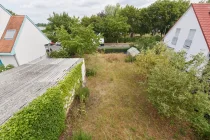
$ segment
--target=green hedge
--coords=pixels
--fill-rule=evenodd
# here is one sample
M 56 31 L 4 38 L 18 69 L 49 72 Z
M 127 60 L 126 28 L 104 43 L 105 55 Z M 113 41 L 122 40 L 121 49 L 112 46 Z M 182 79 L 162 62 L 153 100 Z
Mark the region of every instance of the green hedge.
M 69 100 L 72 96 L 72 92 L 74 88 L 78 88 L 81 84 L 82 75 L 81 68 L 82 62 L 72 69 L 62 82 L 61 80 L 57 86 L 48 89 L 45 93 L 34 100 L 27 106 L 17 113 L 4 124 L 0 128 L 0 139 L 5 140 L 57 140 L 60 135 L 65 128 L 65 121 L 67 108 L 67 104 L 69 104 Z
M 127 51 L 130 47 L 125 47 L 121 48 L 118 47 L 114 48 L 99 48 L 98 50 L 99 52 L 108 53 L 126 53 Z

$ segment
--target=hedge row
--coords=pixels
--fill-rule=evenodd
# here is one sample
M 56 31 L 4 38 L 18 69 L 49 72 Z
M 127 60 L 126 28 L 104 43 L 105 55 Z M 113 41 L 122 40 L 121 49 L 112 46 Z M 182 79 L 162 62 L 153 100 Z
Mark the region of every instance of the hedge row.
M 81 81 L 82 77 L 81 67 L 82 63 L 80 63 L 71 70 L 68 74 L 63 81 L 62 81 L 56 86 L 49 89 L 45 93 L 34 100 L 27 106 L 17 113 L 4 124 L 0 128 L 0 139 L 7 140 L 57 140 L 60 135 L 65 128 L 66 108 L 70 98 L 72 97 L 72 92 L 81 85 Z
M 100 52 L 107 53 L 126 53 L 127 51 L 130 47 L 123 47 L 121 48 L 118 47 L 114 48 L 100 48 L 99 47 L 98 52 L 102 53 Z

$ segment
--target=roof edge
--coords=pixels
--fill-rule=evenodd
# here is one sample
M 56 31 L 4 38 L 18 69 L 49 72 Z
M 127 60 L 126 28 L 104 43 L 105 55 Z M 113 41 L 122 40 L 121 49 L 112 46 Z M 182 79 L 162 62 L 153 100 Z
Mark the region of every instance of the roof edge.
M 4 7 L 4 6 L 0 4 L 0 7 L 7 13 L 11 16 L 13 15 Z
M 22 23 L 19 31 L 14 44 L 11 52 L 10 53 L 11 55 L 15 55 L 15 49 L 18 41 L 21 33 L 24 25 L 25 23 L 26 16 L 24 16 L 24 19 Z
M 169 31 L 165 34 L 164 39 L 172 29 L 181 19 L 189 10 L 192 6 L 192 4 L 190 4 L 190 5 L 186 11 L 175 23 L 169 30 Z
M 192 5 L 192 9 L 193 9 L 195 15 L 198 22 L 203 35 L 209 50 L 210 52 L 210 47 L 207 40 L 202 27 L 198 18 L 198 16 L 196 12 L 195 13 L 194 5 L 197 5 L 195 4 L 190 4 Z M 209 5 L 210 5 L 210 4 L 209 3 Z

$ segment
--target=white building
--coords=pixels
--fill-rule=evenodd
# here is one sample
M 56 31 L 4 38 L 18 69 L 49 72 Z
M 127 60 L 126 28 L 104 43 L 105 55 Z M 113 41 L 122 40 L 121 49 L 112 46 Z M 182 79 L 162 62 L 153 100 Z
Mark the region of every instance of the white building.
M 209 59 L 210 41 L 210 4 L 192 4 L 189 8 L 184 14 L 169 31 L 164 38 L 164 42 L 168 45 L 167 46 L 177 51 L 185 50 L 186 52 L 186 56 L 188 60 L 190 59 L 192 55 L 195 55 L 201 52 L 205 55 L 207 59 Z
M 0 65 L 5 65 L 11 64 L 15 66 L 23 65 L 24 64 L 46 55 L 46 52 L 44 44 L 46 44 L 50 42 L 48 38 L 42 33 L 30 19 L 28 16 L 19 15 L 15 16 L 12 16 L 1 4 L 0 6 Z

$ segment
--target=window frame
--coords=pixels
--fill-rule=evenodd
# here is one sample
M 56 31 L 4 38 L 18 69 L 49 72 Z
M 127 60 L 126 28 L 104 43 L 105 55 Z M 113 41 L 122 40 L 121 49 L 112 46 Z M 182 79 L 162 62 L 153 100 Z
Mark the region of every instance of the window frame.
M 196 33 L 196 29 L 190 29 L 188 34 L 187 38 L 184 43 L 184 48 L 189 49 L 191 47 L 193 39 L 194 39 Z
M 5 34 L 4 39 L 7 40 L 13 40 L 16 33 L 16 29 L 8 29 Z M 10 32 L 12 33 L 9 33 Z
M 176 28 L 176 31 L 174 37 L 172 39 L 171 43 L 172 45 L 176 45 L 178 40 L 179 35 L 181 31 L 181 28 Z

